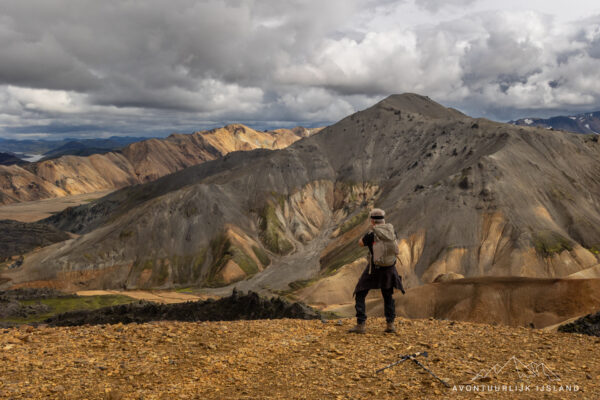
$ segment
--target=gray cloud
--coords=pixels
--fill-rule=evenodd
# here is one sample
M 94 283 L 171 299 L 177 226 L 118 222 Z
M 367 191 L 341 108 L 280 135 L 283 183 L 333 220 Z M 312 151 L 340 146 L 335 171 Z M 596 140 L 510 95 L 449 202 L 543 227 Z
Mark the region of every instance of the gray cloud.
M 473 4 L 479 0 L 415 0 L 416 5 L 428 11 L 435 13 L 439 12 L 441 9 L 451 7 L 462 7 L 469 6 Z
M 110 133 L 166 134 L 172 131 L 192 130 L 234 121 L 253 123 L 258 127 L 282 125 L 330 123 L 389 94 L 408 91 L 421 93 L 473 115 L 504 119 L 523 116 L 525 112 L 548 113 L 564 110 L 588 110 L 600 108 L 600 17 L 594 17 L 571 24 L 559 23 L 550 16 L 528 11 L 475 13 L 444 21 L 444 9 L 468 10 L 477 0 L 422 0 L 406 1 L 378 0 L 282 1 L 268 0 L 145 1 L 39 0 L 22 1 L 0 0 L 3 12 L 0 18 L 0 44 L 3 50 L 0 65 L 0 135 L 64 134 L 57 126 L 82 135 Z M 412 12 L 430 12 L 432 22 L 422 25 L 393 24 L 393 17 Z

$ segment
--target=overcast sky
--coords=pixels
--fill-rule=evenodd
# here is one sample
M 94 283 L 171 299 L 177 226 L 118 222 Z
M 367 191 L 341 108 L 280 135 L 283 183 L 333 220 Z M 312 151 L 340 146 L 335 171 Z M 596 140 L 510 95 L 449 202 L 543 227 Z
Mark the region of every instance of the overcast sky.
M 0 0 L 0 138 L 91 137 L 116 135 L 163 136 L 173 132 L 189 132 L 239 121 L 260 129 L 297 125 L 312 126 L 330 124 L 393 93 L 416 92 L 471 115 L 503 121 L 528 116 L 546 116 L 600 109 L 600 5 L 597 1 L 487 0 L 271 0 L 165 1 L 139 0 Z

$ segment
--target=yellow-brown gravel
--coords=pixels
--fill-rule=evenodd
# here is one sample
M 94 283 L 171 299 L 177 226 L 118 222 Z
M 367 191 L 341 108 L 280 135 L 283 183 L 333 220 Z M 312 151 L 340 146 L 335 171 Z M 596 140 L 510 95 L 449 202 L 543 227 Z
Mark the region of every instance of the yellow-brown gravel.
M 538 399 L 547 398 L 600 399 L 600 360 L 598 356 L 600 338 L 527 329 L 432 320 L 399 320 L 397 334 L 384 334 L 384 319 L 370 319 L 367 323 L 368 334 L 352 335 L 345 333 L 354 323 L 350 319 L 338 321 L 273 320 L 193 323 L 163 322 L 144 324 L 58 328 L 43 327 L 0 330 L 0 398 L 5 399 L 301 399 L 357 399 L 496 398 Z M 471 381 L 478 371 L 505 364 L 513 356 L 525 363 L 545 364 L 547 370 L 560 375 L 560 381 L 550 381 L 540 366 L 540 376 L 519 378 L 514 366 L 509 365 L 497 376 L 476 383 Z M 399 355 L 427 350 L 430 357 L 418 359 L 453 386 L 447 389 L 414 364 L 406 362 L 375 376 L 375 370 L 398 359 Z M 528 392 L 515 392 L 521 385 L 530 387 Z M 465 392 L 474 389 L 470 384 L 479 386 L 480 392 Z M 484 385 L 493 391 L 480 391 Z

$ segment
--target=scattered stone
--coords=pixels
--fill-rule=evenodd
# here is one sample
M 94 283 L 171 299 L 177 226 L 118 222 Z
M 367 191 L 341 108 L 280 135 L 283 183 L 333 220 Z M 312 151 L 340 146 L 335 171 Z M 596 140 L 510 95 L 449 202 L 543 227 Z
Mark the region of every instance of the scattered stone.
M 455 393 L 412 362 L 403 362 L 377 375 L 374 371 L 424 348 L 420 344 L 430 343 L 429 356 L 418 360 L 451 385 L 472 385 L 475 375 L 506 364 L 514 355 L 525 365 L 544 362 L 546 369 L 560 376 L 562 384 L 576 383 L 585 388 L 585 398 L 598 398 L 600 366 L 595 337 L 544 332 L 543 337 L 527 329 L 456 322 L 451 328 L 447 321 L 415 320 L 402 324 L 402 334 L 391 339 L 381 331 L 358 337 L 347 335 L 345 327 L 332 323 L 324 325 L 318 320 L 268 319 L 257 320 L 201 322 L 155 321 L 143 324 L 97 325 L 74 327 L 49 327 L 27 333 L 19 330 L 0 331 L 0 350 L 9 345 L 9 350 L 0 352 L 0 398 L 31 399 L 43 398 L 104 399 L 198 398 L 205 399 L 289 399 L 297 398 L 320 399 L 389 399 L 475 398 L 475 393 Z M 495 376 L 475 383 L 492 385 L 518 381 L 520 374 L 510 362 Z M 486 398 L 539 398 L 540 394 L 508 393 L 483 393 Z M 543 398 L 577 398 L 583 395 L 556 391 L 541 394 Z M 547 377 L 528 377 L 531 386 L 547 384 Z M 384 326 L 384 318 L 372 318 L 372 326 Z M 15 338 L 25 334 L 31 339 L 27 344 Z M 541 340 L 549 350 L 539 350 Z

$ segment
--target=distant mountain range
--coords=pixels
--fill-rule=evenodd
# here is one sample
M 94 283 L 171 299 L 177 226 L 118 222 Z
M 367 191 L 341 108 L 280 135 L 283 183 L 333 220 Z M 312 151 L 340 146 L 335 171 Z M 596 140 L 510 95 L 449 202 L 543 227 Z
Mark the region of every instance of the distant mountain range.
M 18 155 L 29 155 L 31 154 L 42 155 L 46 158 L 54 158 L 63 155 L 82 155 L 82 156 L 100 153 L 104 153 L 122 148 L 132 143 L 148 139 L 144 137 L 125 137 L 113 136 L 108 138 L 86 139 L 67 138 L 59 140 L 24 140 L 6 139 L 0 138 L 0 152 L 12 153 Z
M 28 163 L 15 155 L 11 153 L 4 153 L 0 152 L 0 165 L 8 165 L 21 164 Z
M 569 116 L 557 116 L 546 119 L 538 118 L 524 118 L 508 122 L 512 124 L 522 126 L 534 126 L 549 129 L 560 130 L 577 133 L 588 134 L 600 134 L 600 111 L 597 112 L 585 113 Z
M 189 134 L 173 134 L 163 139 L 149 139 L 129 144 L 116 150 L 109 151 L 109 146 L 124 143 L 117 140 L 108 140 L 100 139 L 81 142 L 69 142 L 47 153 L 47 157 L 39 161 L 20 165 L 0 166 L 0 204 L 5 204 L 87 193 L 120 188 L 127 186 L 151 181 L 184 168 L 221 157 L 232 151 L 251 150 L 259 148 L 276 149 L 286 147 L 292 143 L 319 130 L 300 127 L 263 132 L 254 130 L 238 123 L 221 128 Z M 86 153 L 104 146 L 100 154 L 87 155 Z
M 59 147 L 49 150 L 43 154 L 43 160 L 51 159 L 66 155 L 88 156 L 94 154 L 102 154 L 111 151 L 117 151 L 132 143 L 146 140 L 149 138 L 139 137 L 112 137 L 107 139 L 98 139 L 72 140 L 65 143 Z

